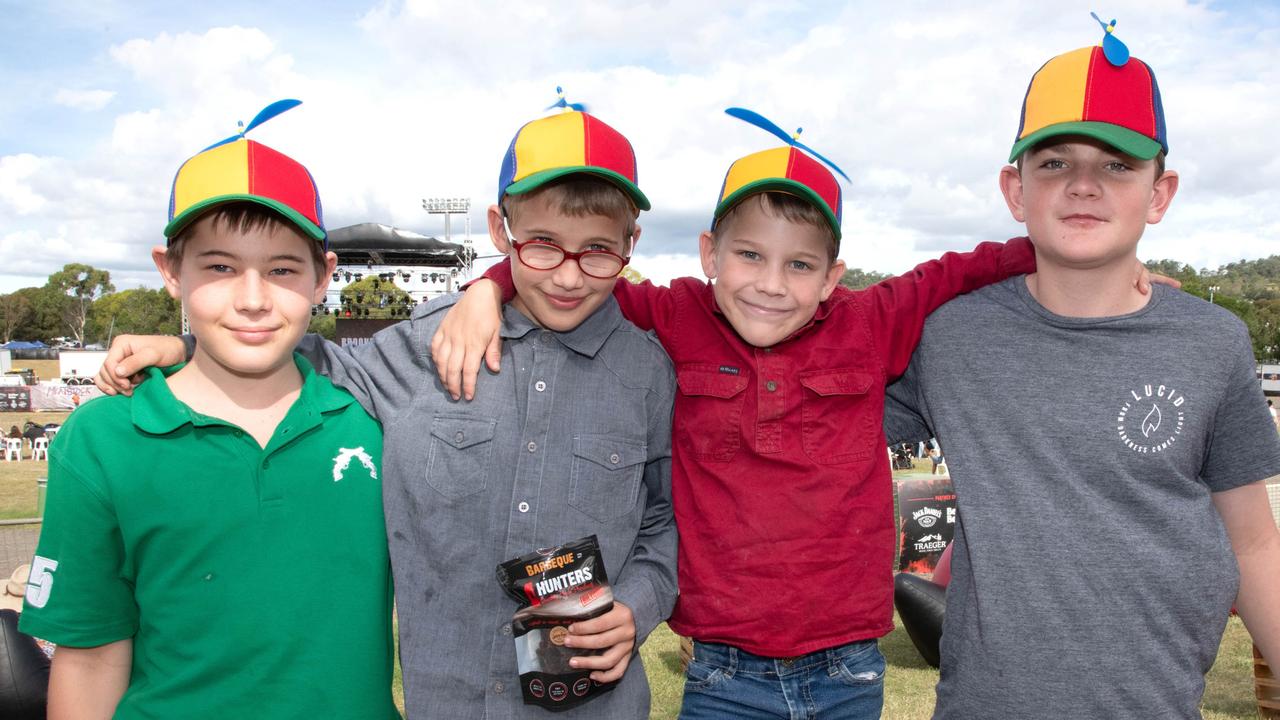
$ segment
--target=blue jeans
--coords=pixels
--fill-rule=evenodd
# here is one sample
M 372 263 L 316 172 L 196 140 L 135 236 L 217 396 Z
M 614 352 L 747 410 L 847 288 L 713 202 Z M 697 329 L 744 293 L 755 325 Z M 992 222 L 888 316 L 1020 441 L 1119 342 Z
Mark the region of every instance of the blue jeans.
M 794 658 L 780 659 L 761 657 L 729 645 L 695 642 L 693 658 L 688 668 L 680 720 L 764 719 L 803 720 L 873 720 L 880 717 L 883 703 L 883 680 L 885 661 L 875 640 L 852 643 Z

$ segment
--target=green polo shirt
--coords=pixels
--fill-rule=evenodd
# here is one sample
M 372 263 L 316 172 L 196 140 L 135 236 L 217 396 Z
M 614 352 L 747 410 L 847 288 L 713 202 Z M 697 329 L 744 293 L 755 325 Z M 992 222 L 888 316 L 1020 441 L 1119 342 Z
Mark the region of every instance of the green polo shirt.
M 264 449 L 239 427 L 198 413 L 176 399 L 163 378 L 178 368 L 153 369 L 131 398 L 117 395 L 88 402 L 69 417 L 51 448 L 46 513 L 20 626 L 23 632 L 71 647 L 90 647 L 133 637 L 133 660 L 130 684 L 118 707 L 116 718 L 398 718 L 391 695 L 392 656 L 391 585 L 380 484 L 381 430 L 351 396 L 316 374 L 306 360 L 294 355 L 304 381 L 300 394 Z

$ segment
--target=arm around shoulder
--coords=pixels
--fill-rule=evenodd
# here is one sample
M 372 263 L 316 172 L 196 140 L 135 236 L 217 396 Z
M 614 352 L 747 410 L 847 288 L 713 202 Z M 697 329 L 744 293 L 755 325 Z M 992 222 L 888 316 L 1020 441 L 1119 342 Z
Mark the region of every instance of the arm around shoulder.
M 341 346 L 312 333 L 304 336 L 296 350 L 313 364 L 317 372 L 329 378 L 336 385 L 350 392 L 366 410 L 385 425 L 392 421 L 412 403 L 414 394 L 424 383 L 430 382 L 434 374 L 422 325 L 419 308 L 412 319 L 399 322 L 376 333 L 369 341 L 352 346 Z
M 1035 272 L 1034 249 L 1028 238 L 1019 237 L 1005 243 L 983 242 L 970 252 L 947 252 L 940 258 L 922 263 L 907 273 L 881 282 L 868 288 L 863 294 L 869 307 L 869 320 L 876 343 L 882 349 L 888 374 L 894 377 L 902 372 L 919 340 L 926 317 L 939 307 L 957 296 L 1017 275 Z

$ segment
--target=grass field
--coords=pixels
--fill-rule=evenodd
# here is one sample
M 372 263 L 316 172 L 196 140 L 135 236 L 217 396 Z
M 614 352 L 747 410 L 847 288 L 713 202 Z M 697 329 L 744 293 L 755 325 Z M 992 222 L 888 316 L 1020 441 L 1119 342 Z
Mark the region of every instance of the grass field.
M 1203 704 L 1204 717 L 1208 720 L 1250 720 L 1258 716 L 1253 696 L 1251 646 L 1247 632 L 1238 618 L 1231 618 L 1215 664 L 1209 676 Z M 923 720 L 931 717 L 937 672 L 924 664 L 895 617 L 896 630 L 881 640 L 881 648 L 889 665 L 885 680 L 885 707 L 883 717 L 887 720 Z M 652 691 L 652 719 L 676 718 L 679 710 L 683 685 L 679 659 L 679 639 L 663 624 L 655 631 L 641 650 Z M 36 478 L 46 476 L 48 463 L 25 460 L 19 463 L 0 463 L 0 519 L 31 517 L 36 513 Z M 0 413 L 0 426 L 21 425 L 28 419 L 41 423 L 64 421 L 68 413 Z M 56 362 L 49 368 L 34 360 L 26 366 L 33 366 L 42 377 L 56 376 Z M 396 701 L 402 704 L 401 675 L 397 659 L 395 681 Z M 916 472 L 929 467 L 928 460 L 918 466 Z

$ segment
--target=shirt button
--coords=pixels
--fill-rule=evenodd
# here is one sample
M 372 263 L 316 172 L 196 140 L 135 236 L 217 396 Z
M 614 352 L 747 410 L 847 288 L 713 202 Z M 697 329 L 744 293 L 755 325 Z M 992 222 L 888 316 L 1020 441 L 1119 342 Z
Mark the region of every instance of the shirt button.
M 504 683 L 500 681 L 496 681 L 493 686 L 494 692 L 496 693 L 500 693 L 504 692 L 505 688 Z
M 510 624 L 503 624 L 501 628 L 501 633 L 505 636 L 510 636 L 512 631 L 511 630 Z
M 767 391 L 772 392 L 776 391 L 777 385 L 775 381 L 768 381 L 766 384 Z
M 530 441 L 527 445 L 528 451 L 532 453 L 537 451 L 537 445 L 535 441 Z
M 535 383 L 535 389 L 537 392 L 541 392 L 545 391 L 546 387 L 546 383 L 540 380 Z
M 233 434 L 236 438 L 240 438 L 244 435 L 243 431 L 236 429 Z
M 518 504 L 518 508 L 519 512 L 523 513 L 527 513 L 529 511 L 530 507 L 528 503 L 523 501 Z
M 614 453 L 610 455 L 609 459 L 612 464 L 618 464 L 620 461 L 620 454 Z
M 544 333 L 541 337 L 541 341 L 543 345 L 551 345 L 554 341 L 553 335 L 550 333 Z
M 455 434 L 454 439 L 455 443 L 460 444 L 465 440 L 465 434 L 460 431 Z
M 263 469 L 269 469 L 270 465 L 270 461 L 263 461 L 262 466 Z

